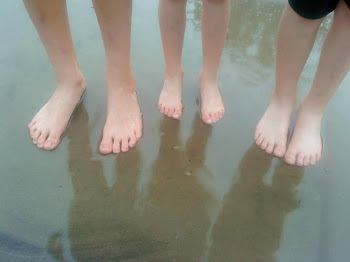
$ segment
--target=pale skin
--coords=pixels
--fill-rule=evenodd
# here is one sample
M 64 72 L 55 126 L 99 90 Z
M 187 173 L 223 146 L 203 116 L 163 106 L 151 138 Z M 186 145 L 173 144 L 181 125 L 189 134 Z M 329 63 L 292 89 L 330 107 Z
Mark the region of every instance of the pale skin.
M 199 79 L 199 86 L 201 97 L 201 110 L 202 120 L 209 125 L 216 122 L 223 117 L 225 111 L 218 84 L 218 71 L 227 33 L 230 14 L 230 0 L 202 0 L 203 5 L 202 22 L 202 37 L 203 63 Z M 170 117 L 177 119 L 181 118 L 183 108 L 181 95 L 184 71 L 182 65 L 181 60 L 186 22 L 186 8 L 187 0 L 160 0 L 159 5 L 159 20 L 163 46 L 164 55 L 166 64 L 165 81 L 159 98 L 158 107 L 161 112 Z
M 59 145 L 62 133 L 65 131 L 69 120 L 75 108 L 86 88 L 85 80 L 78 65 L 70 31 L 65 1 L 52 1 L 26 0 L 24 2 L 28 12 L 36 28 L 52 64 L 56 77 L 56 90 L 51 98 L 40 110 L 35 116 L 28 126 L 30 134 L 34 144 L 38 147 L 47 150 L 55 149 Z
M 279 29 L 277 47 L 276 74 L 276 81 L 275 88 L 272 94 L 270 104 L 267 110 L 257 126 L 255 134 L 256 144 L 268 153 L 279 157 L 283 157 L 287 163 L 302 166 L 313 165 L 320 160 L 322 152 L 321 123 L 324 112 L 330 99 L 350 69 L 350 55 L 349 51 L 350 45 L 350 8 L 341 0 L 334 12 L 333 22 L 323 45 L 317 70 L 309 93 L 302 102 L 298 111 L 296 123 L 289 143 L 287 146 L 290 120 L 295 108 L 297 93 L 297 84 L 301 73 L 315 41 L 317 32 L 323 19 L 311 20 L 300 17 L 288 4 L 282 16 Z
M 93 0 L 103 39 L 106 53 L 106 60 L 107 66 L 106 79 L 107 93 L 108 97 L 107 102 L 107 117 L 100 146 L 100 152 L 104 154 L 126 152 L 135 145 L 142 135 L 142 115 L 139 107 L 135 90 L 135 82 L 130 62 L 131 25 L 132 1 L 128 0 L 115 0 L 111 1 L 99 0 Z
M 53 150 L 59 145 L 62 135 L 65 130 L 74 110 L 86 89 L 86 83 L 78 65 L 70 31 L 65 0 L 52 0 L 48 1 L 34 0 L 23 0 L 28 12 L 36 28 L 54 69 L 57 82 L 56 90 L 51 98 L 37 114 L 28 126 L 34 144 L 46 150 Z M 110 1 L 94 0 L 93 2 L 104 42 L 107 63 L 106 82 L 108 96 L 107 107 L 107 117 L 100 146 L 100 152 L 104 154 L 125 152 L 135 145 L 142 135 L 142 118 L 135 91 L 135 82 L 130 64 L 130 36 L 132 1 L 128 0 L 116 0 Z

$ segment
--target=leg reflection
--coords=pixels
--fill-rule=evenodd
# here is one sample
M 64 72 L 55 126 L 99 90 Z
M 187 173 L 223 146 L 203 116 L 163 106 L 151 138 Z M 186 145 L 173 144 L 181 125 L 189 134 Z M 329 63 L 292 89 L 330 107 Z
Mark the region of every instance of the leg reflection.
M 271 158 L 259 149 L 252 146 L 247 152 L 241 161 L 239 169 L 240 173 L 240 178 L 226 197 L 223 210 L 214 229 L 213 236 L 214 242 L 210 254 L 211 261 L 227 261 L 228 257 L 234 258 L 235 261 L 274 261 L 274 255 L 279 246 L 285 217 L 290 212 L 298 207 L 298 203 L 296 198 L 294 189 L 300 182 L 303 176 L 304 168 L 289 166 L 280 162 L 274 170 L 274 175 L 272 184 L 268 185 L 263 182 L 263 178 L 270 168 L 271 164 Z
M 181 151 L 181 142 L 179 136 L 180 123 L 164 116 L 161 124 L 160 129 L 163 134 L 159 151 L 158 157 L 152 168 L 153 172 L 153 179 L 150 186 L 149 205 L 145 212 L 149 216 L 148 220 L 153 221 L 151 225 L 151 230 L 158 238 L 167 243 L 167 247 L 159 257 L 160 261 L 199 261 L 206 246 L 206 233 L 210 224 L 207 214 L 207 207 L 212 196 L 198 181 L 195 171 L 200 169 L 204 163 L 205 148 L 210 134 L 210 127 L 204 124 L 198 114 L 194 120 L 192 137 L 188 140 L 186 147 L 186 152 Z M 199 127 L 206 126 L 205 130 Z M 186 174 L 191 171 L 191 175 Z
M 108 188 L 104 175 L 104 171 L 101 162 L 92 159 L 92 152 L 89 142 L 88 114 L 83 106 L 78 112 L 79 116 L 72 124 L 72 128 L 68 135 L 70 140 L 69 147 L 69 168 L 72 173 L 72 179 L 74 195 L 69 216 L 69 226 L 68 230 L 71 246 L 71 253 L 77 261 L 117 261 L 122 260 L 141 261 L 150 254 L 158 252 L 162 245 L 148 237 L 138 221 L 137 214 L 131 207 L 135 197 L 134 193 L 141 162 L 139 152 L 133 149 L 127 154 L 118 157 L 116 168 L 117 176 L 116 183 L 112 188 Z

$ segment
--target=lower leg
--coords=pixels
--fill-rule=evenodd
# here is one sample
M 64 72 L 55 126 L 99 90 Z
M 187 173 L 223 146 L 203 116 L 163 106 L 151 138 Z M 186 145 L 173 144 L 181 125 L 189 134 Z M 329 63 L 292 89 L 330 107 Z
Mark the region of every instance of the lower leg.
M 187 0 L 160 0 L 159 5 L 159 21 L 163 45 L 164 55 L 166 63 L 166 69 L 164 85 L 159 99 L 158 106 L 161 112 L 176 119 L 182 115 L 182 107 L 181 96 L 183 77 L 183 69 L 181 64 L 181 60 L 186 20 L 186 6 Z
M 60 137 L 66 128 L 72 114 L 86 87 L 85 81 L 77 63 L 75 52 L 69 26 L 66 4 L 65 0 L 55 1 L 23 0 L 26 8 L 35 26 L 48 55 L 55 71 L 57 86 L 56 90 L 52 97 L 38 113 L 29 125 L 30 133 L 35 144 L 40 148 L 51 150 L 57 147 L 60 141 Z
M 131 25 L 132 1 L 128 0 L 115 0 L 111 1 L 93 0 L 93 3 L 100 27 L 104 44 L 106 55 L 107 70 L 106 75 L 106 82 L 108 99 L 107 100 L 107 116 L 100 148 L 101 153 L 107 154 L 112 152 L 116 153 L 128 151 L 129 148 L 134 146 L 140 138 L 142 134 L 142 118 L 135 91 L 135 82 L 131 68 L 130 61 Z
M 203 66 L 200 75 L 200 88 L 202 105 L 201 112 L 203 121 L 208 124 L 218 121 L 224 115 L 224 107 L 218 85 L 218 77 L 217 75 L 226 38 L 230 14 L 230 0 L 203 0 L 202 29 Z
M 286 150 L 290 120 L 295 107 L 296 99 L 296 90 L 298 81 L 307 59 L 313 46 L 322 19 L 314 20 L 309 20 L 298 15 L 288 4 L 283 13 L 279 26 L 277 44 L 276 71 L 276 79 L 275 88 L 272 94 L 270 104 L 267 110 L 257 126 L 255 134 L 256 144 L 268 153 L 272 153 L 280 158 L 285 154 Z
M 334 12 L 334 16 L 332 24 L 322 49 L 319 63 L 312 87 L 309 93 L 302 103 L 299 110 L 296 123 L 291 141 L 289 145 L 285 158 L 288 163 L 302 165 L 314 164 L 319 160 L 322 150 L 322 143 L 320 135 L 320 127 L 323 114 L 329 101 L 340 84 L 350 69 L 350 54 L 348 51 L 350 48 L 350 9 L 342 0 L 338 5 Z

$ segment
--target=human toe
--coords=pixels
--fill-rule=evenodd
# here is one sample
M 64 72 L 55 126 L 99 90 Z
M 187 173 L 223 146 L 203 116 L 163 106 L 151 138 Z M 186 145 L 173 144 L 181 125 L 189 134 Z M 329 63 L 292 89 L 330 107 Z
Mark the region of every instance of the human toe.
M 310 155 L 306 155 L 304 158 L 304 166 L 308 166 L 310 164 L 310 160 L 311 156 Z
M 304 162 L 305 154 L 301 153 L 299 153 L 296 160 L 296 164 L 299 166 L 303 166 L 304 164 Z
M 266 149 L 268 145 L 268 141 L 265 139 L 264 139 L 260 146 L 260 147 L 262 150 L 266 150 Z
M 312 155 L 310 158 L 310 163 L 311 165 L 315 165 L 317 161 L 317 156 L 316 155 Z
M 260 146 L 262 143 L 264 139 L 264 136 L 260 134 L 258 138 L 256 139 L 256 143 L 260 148 Z
M 30 129 L 35 125 L 36 121 L 32 120 L 28 125 L 29 130 Z
M 169 108 L 168 112 L 168 116 L 171 117 L 173 117 L 173 115 L 175 111 L 176 110 L 172 107 L 170 108 Z
M 178 119 L 181 117 L 182 113 L 182 109 L 178 108 L 174 111 L 173 118 Z
M 277 144 L 273 152 L 275 156 L 279 157 L 283 157 L 285 153 L 286 149 L 286 147 L 282 145 L 278 144 Z
M 31 137 L 33 138 L 33 137 L 35 133 L 38 129 L 36 125 L 35 125 L 31 127 L 29 131 Z
M 287 152 L 285 155 L 284 160 L 285 158 L 285 162 L 291 165 L 294 165 L 296 160 L 296 153 L 294 152 Z
M 112 136 L 108 135 L 104 135 L 102 140 L 100 144 L 100 152 L 103 154 L 108 154 L 112 152 L 112 148 L 113 144 Z
M 120 153 L 121 151 L 121 139 L 119 137 L 115 137 L 114 139 L 113 146 L 113 153 Z
M 211 114 L 211 119 L 213 123 L 214 121 L 214 123 L 218 121 L 219 119 L 219 112 L 215 112 Z
M 39 138 L 41 134 L 41 130 L 37 129 L 32 136 L 33 143 L 36 144 L 37 144 L 38 138 Z
M 131 148 L 135 146 L 137 142 L 138 139 L 137 138 L 135 134 L 133 134 L 130 136 L 129 143 L 129 147 Z
M 211 124 L 212 123 L 211 118 L 209 114 L 210 113 L 202 113 L 202 120 L 207 124 Z
M 128 137 L 125 136 L 122 140 L 121 143 L 121 151 L 123 152 L 127 152 L 129 149 L 129 141 Z
M 37 146 L 38 148 L 42 148 L 44 145 L 49 135 L 49 131 L 48 130 L 44 130 L 46 131 L 43 131 L 37 141 Z
M 273 152 L 274 148 L 274 143 L 273 142 L 269 142 L 265 151 L 266 153 L 271 154 Z
M 56 148 L 59 144 L 60 138 L 60 136 L 54 132 L 53 132 L 49 134 L 49 136 L 46 141 L 43 148 L 46 150 L 52 150 Z

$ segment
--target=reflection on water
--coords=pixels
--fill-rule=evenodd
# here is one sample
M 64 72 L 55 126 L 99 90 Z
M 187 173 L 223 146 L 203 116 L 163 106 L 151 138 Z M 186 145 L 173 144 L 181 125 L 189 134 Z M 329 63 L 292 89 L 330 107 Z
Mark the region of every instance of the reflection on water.
M 296 167 L 289 167 L 280 162 L 275 169 L 272 184 L 268 185 L 263 182 L 264 177 L 271 167 L 271 158 L 254 146 L 248 149 L 239 166 L 238 179 L 228 192 L 224 192 L 221 197 L 215 194 L 204 180 L 208 180 L 215 183 L 215 178 L 205 165 L 205 151 L 207 142 L 211 134 L 212 127 L 202 123 L 199 114 L 195 115 L 191 132 L 183 151 L 179 137 L 180 123 L 164 116 L 160 124 L 161 140 L 158 156 L 152 166 L 153 176 L 141 211 L 134 205 L 137 200 L 137 184 L 141 175 L 140 170 L 142 160 L 137 149 L 118 156 L 115 169 L 116 181 L 110 189 L 106 184 L 102 163 L 93 159 L 89 138 L 88 114 L 83 104 L 78 110 L 68 135 L 69 143 L 69 168 L 72 173 L 72 182 L 74 190 L 74 198 L 71 203 L 68 232 L 72 257 L 77 261 L 117 260 L 124 261 L 227 261 L 228 256 L 240 261 L 273 261 L 275 252 L 279 246 L 284 220 L 287 214 L 298 206 L 295 196 L 295 188 L 299 183 L 303 175 L 304 169 Z M 49 253 L 58 261 L 65 261 L 61 242 L 61 233 L 54 233 L 50 238 L 48 246 Z
M 254 60 L 271 67 L 274 62 L 274 57 L 276 37 L 276 33 L 280 17 L 286 2 L 276 1 L 247 0 L 249 1 L 231 1 L 231 15 L 225 51 L 229 55 L 232 60 L 237 62 L 242 65 L 246 65 Z M 196 29 L 200 29 L 201 9 L 201 1 L 195 1 L 193 4 L 193 23 Z
M 215 226 L 213 232 L 213 244 L 210 255 L 212 261 L 227 261 L 227 257 L 233 257 L 237 261 L 275 261 L 274 255 L 279 247 L 284 221 L 288 213 L 292 211 L 298 207 L 298 203 L 295 190 L 302 178 L 304 173 L 304 168 L 288 166 L 280 161 L 273 171 L 273 179 L 271 185 L 264 183 L 263 179 L 271 167 L 271 162 L 272 158 L 268 156 L 254 145 L 253 145 L 245 154 L 239 166 L 239 173 L 240 177 L 225 198 L 224 206 Z
M 74 198 L 71 205 L 69 220 L 69 237 L 71 244 L 71 252 L 77 261 L 90 261 L 119 259 L 124 260 L 137 258 L 141 256 L 147 257 L 147 254 L 154 254 L 163 247 L 162 243 L 158 242 L 143 230 L 140 216 L 131 209 L 135 200 L 135 192 L 141 161 L 140 155 L 136 148 L 125 154 L 121 154 L 116 161 L 116 173 L 119 174 L 114 185 L 108 189 L 101 163 L 91 159 L 92 155 L 89 139 L 88 114 L 83 106 L 78 113 L 69 136 L 69 167 L 72 174 L 72 182 L 74 190 Z

